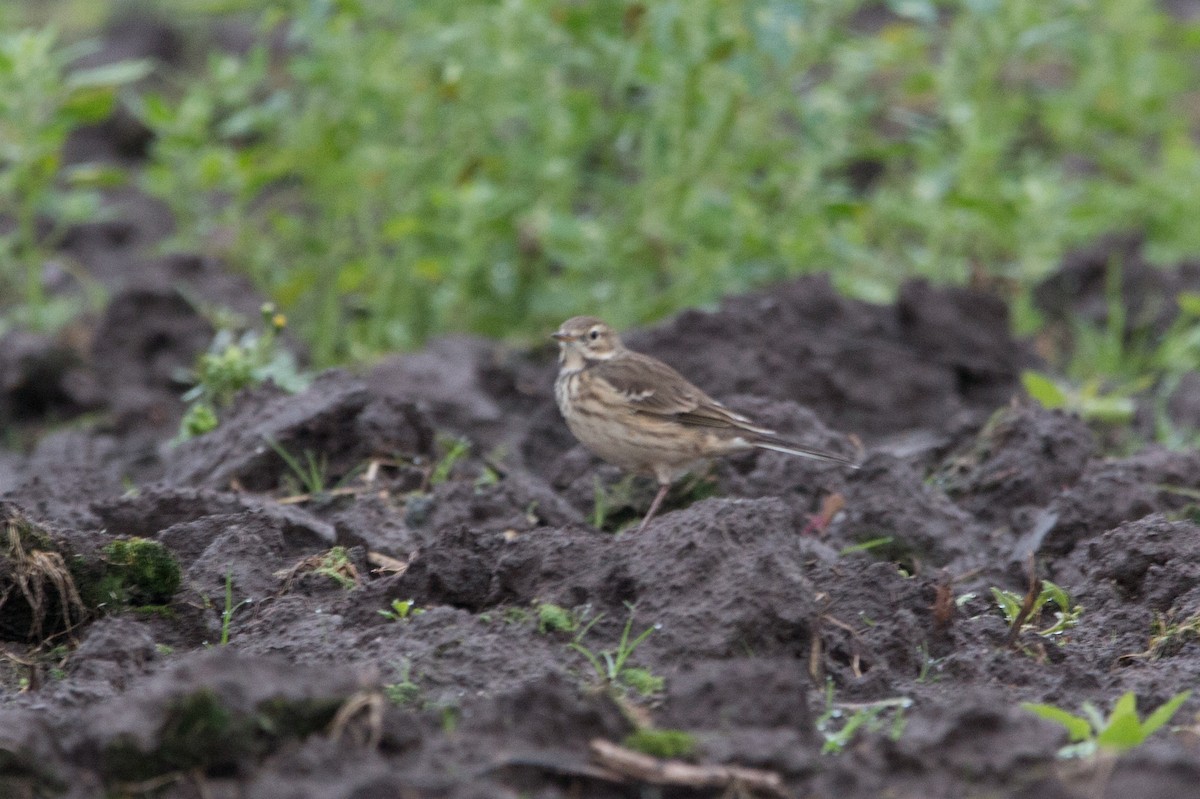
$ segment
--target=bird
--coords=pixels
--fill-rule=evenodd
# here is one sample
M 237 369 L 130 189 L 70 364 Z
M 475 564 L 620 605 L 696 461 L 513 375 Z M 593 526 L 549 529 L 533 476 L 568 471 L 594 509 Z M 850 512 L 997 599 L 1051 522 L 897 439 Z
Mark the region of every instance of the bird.
M 659 489 L 637 531 L 643 532 L 659 508 L 672 484 L 702 460 L 760 448 L 859 468 L 853 458 L 791 442 L 713 399 L 660 359 L 628 349 L 613 328 L 594 316 L 576 316 L 565 321 L 551 336 L 559 346 L 559 368 L 554 387 L 557 405 L 571 433 L 591 452 L 622 470 L 655 478 Z

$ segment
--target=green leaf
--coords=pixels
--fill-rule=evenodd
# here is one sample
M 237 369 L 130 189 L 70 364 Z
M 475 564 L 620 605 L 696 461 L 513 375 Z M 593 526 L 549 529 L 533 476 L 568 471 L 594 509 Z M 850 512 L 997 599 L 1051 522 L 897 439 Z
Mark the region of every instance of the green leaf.
M 1066 728 L 1071 741 L 1076 742 L 1085 741 L 1090 737 L 1092 730 L 1091 724 L 1086 718 L 1072 714 L 1055 706 L 1041 703 L 1021 703 L 1022 708 L 1043 718 L 1060 724 Z
M 1011 623 L 1015 620 L 1020 612 L 1021 604 L 1012 593 L 993 587 L 992 586 L 991 591 L 994 598 L 1004 614 L 1008 622 Z
M 1106 726 L 1097 736 L 1096 741 L 1099 746 L 1121 750 L 1134 748 L 1143 742 L 1146 737 L 1138 717 L 1136 707 L 1136 696 L 1131 692 L 1127 692 L 1115 704 Z
M 118 86 L 139 80 L 151 73 L 153 66 L 147 58 L 137 60 L 127 60 L 72 72 L 65 81 L 67 88 L 74 89 L 106 88 Z
M 1061 387 L 1047 376 L 1031 370 L 1026 370 L 1021 375 L 1022 384 L 1028 394 L 1046 408 L 1053 409 L 1065 407 L 1068 401 L 1068 396 Z
M 1177 694 L 1156 709 L 1142 724 L 1143 733 L 1147 737 L 1169 722 L 1179 708 L 1190 696 L 1192 692 L 1188 689 Z

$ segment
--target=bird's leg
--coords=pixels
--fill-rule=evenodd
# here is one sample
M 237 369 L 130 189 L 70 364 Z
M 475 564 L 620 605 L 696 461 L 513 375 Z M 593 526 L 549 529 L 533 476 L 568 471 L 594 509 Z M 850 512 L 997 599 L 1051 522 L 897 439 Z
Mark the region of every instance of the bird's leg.
M 650 521 L 654 517 L 666 495 L 670 487 L 670 483 L 660 483 L 659 489 L 646 515 L 643 519 L 638 529 L 639 533 L 643 532 Z

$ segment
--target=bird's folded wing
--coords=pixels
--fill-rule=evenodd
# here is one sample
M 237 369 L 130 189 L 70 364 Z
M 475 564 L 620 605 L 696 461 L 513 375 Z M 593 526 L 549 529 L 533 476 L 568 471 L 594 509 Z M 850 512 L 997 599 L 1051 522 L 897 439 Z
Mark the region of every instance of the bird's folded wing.
M 589 368 L 593 376 L 604 383 L 636 412 L 670 418 L 683 424 L 719 428 L 737 428 L 759 433 L 772 432 L 756 426 L 747 418 L 730 410 L 691 384 L 675 370 L 654 358 L 633 353 L 628 356 L 598 363 Z

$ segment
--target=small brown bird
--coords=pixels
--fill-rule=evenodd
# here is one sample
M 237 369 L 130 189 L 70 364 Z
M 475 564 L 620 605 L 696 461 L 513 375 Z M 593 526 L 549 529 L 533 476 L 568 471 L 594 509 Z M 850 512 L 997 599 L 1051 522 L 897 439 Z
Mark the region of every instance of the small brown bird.
M 638 531 L 644 530 L 657 511 L 673 481 L 685 474 L 698 461 L 757 448 L 772 450 L 798 456 L 837 462 L 857 468 L 852 458 L 791 443 L 714 400 L 662 361 L 627 349 L 613 329 L 598 318 L 581 316 L 568 319 L 552 336 L 560 346 L 560 368 L 555 385 L 556 402 L 570 430 L 583 445 L 603 459 L 627 471 L 655 477 L 660 487 Z

